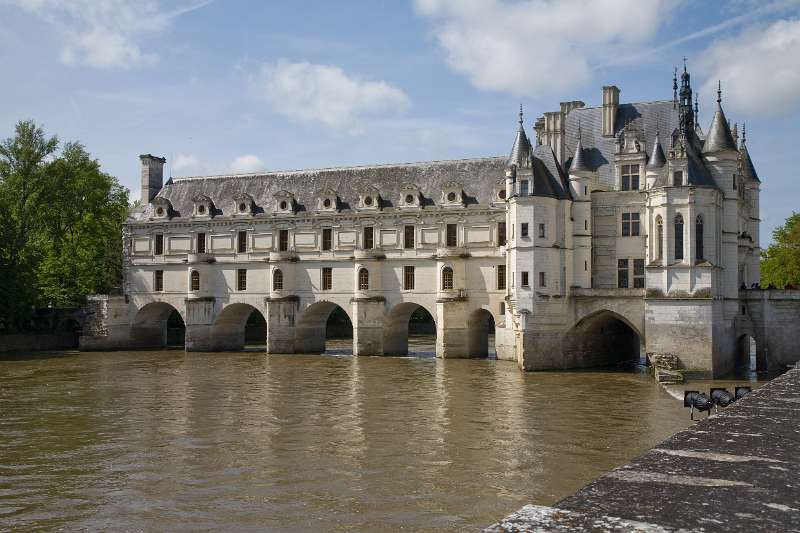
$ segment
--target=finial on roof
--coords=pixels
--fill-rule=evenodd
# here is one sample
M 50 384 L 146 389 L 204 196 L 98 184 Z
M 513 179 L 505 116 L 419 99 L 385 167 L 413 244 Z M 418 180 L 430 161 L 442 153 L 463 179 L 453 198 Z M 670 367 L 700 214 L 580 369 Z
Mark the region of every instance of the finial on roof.
M 683 58 L 684 68 L 684 72 L 687 72 L 687 58 L 685 55 Z
M 582 141 L 582 134 L 581 121 L 579 117 L 578 132 L 578 140 L 581 141 Z
M 695 107 L 694 105 L 695 120 L 697 123 L 697 118 L 699 114 L 699 98 L 698 93 L 695 93 Z
M 520 102 L 519 119 L 519 123 L 521 127 L 523 124 L 523 107 L 521 103 Z
M 722 93 L 721 88 L 721 82 L 722 81 L 718 80 L 717 103 L 720 104 L 721 104 L 721 98 L 722 100 L 721 93 Z
M 678 88 L 677 79 L 677 67 L 674 67 L 673 78 L 673 108 L 674 110 L 677 106 L 678 97 L 677 92 Z
M 742 131 L 742 143 L 745 143 L 746 141 L 746 123 L 743 122 Z

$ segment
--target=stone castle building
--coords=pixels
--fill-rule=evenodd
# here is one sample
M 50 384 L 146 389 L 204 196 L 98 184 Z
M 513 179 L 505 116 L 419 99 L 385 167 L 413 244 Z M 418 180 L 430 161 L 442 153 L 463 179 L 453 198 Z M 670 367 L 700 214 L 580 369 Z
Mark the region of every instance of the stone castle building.
M 132 211 L 125 228 L 124 296 L 96 302 L 102 327 L 82 339 L 85 347 L 164 345 L 168 315 L 177 310 L 185 324 L 186 350 L 234 350 L 243 347 L 247 318 L 257 310 L 266 320 L 266 346 L 269 353 L 311 353 L 324 351 L 326 321 L 334 309 L 341 308 L 352 321 L 354 355 L 396 355 L 408 352 L 409 317 L 421 306 L 435 319 L 437 357 L 485 357 L 492 338 L 498 359 L 514 360 L 525 370 L 577 368 L 666 354 L 677 356 L 683 368 L 719 375 L 736 365 L 741 332 L 736 323 L 745 311 L 739 287 L 759 282 L 759 178 L 747 150 L 744 128 L 730 127 L 719 98 L 708 130 L 701 130 L 688 72 L 684 68 L 669 100 L 622 104 L 617 86 L 602 87 L 602 105 L 590 107 L 579 101 L 567 102 L 536 120 L 529 138 L 521 116 L 509 157 L 169 179 L 163 184 L 164 158 L 141 155 L 142 206 Z

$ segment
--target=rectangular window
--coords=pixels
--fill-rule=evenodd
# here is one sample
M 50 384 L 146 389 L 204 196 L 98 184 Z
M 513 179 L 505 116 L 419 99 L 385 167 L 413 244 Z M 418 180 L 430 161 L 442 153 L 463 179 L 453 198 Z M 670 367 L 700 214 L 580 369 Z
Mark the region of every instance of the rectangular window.
M 332 228 L 323 228 L 322 233 L 322 251 L 330 251 L 332 248 Z
M 629 281 L 628 272 L 629 274 L 628 265 L 628 259 L 618 259 L 618 288 L 629 288 Z
M 332 267 L 322 267 L 322 290 L 332 290 Z
M 497 290 L 506 290 L 506 265 L 498 265 L 496 270 L 497 280 Z
M 404 249 L 411 249 L 415 248 L 415 227 L 412 225 L 405 225 L 404 228 Z
M 155 274 L 154 279 L 154 288 L 155 292 L 162 292 L 164 289 L 164 281 L 163 283 L 164 278 L 163 274 L 164 274 L 163 270 L 158 270 L 153 274 Z
M 499 313 L 502 317 L 503 316 L 505 315 L 505 302 L 500 302 L 499 307 Z
M 633 259 L 633 284 L 634 288 L 645 288 L 645 280 L 644 259 Z
M 539 236 L 539 238 L 545 238 L 546 236 L 546 228 L 544 223 L 540 223 L 538 226 Z
M 529 272 L 525 271 L 521 271 L 521 286 L 524 287 L 529 287 Z
M 640 213 L 622 213 L 622 236 L 640 236 Z
M 283 230 L 279 230 L 279 251 L 288 251 L 289 245 L 289 231 L 285 229 L 281 229 Z
M 154 255 L 163 255 L 164 234 L 156 234 L 155 237 L 154 251 Z
M 584 262 L 584 271 L 588 271 L 588 262 L 586 259 Z
M 499 222 L 497 229 L 498 235 L 497 240 L 498 246 L 502 246 L 506 245 L 507 241 L 506 232 L 506 222 Z
M 520 183 L 520 191 L 519 195 L 522 196 L 528 196 L 529 194 L 529 181 L 527 180 L 521 180 Z
M 414 290 L 415 284 L 415 266 L 403 266 L 403 290 Z
M 683 185 L 683 175 L 682 171 L 675 171 L 673 174 L 673 186 L 678 187 Z
M 447 224 L 446 229 L 446 247 L 457 247 L 457 224 Z
M 237 250 L 239 253 L 243 253 L 247 251 L 247 231 L 239 231 L 237 241 Z
M 374 227 L 364 227 L 363 230 L 363 249 L 374 249 Z
M 237 291 L 247 291 L 247 269 L 237 269 Z
M 196 251 L 199 255 L 206 252 L 206 233 L 198 233 L 196 239 Z
M 623 191 L 628 190 L 639 190 L 639 164 L 635 165 L 622 165 L 621 170 L 621 188 Z
M 522 223 L 521 226 L 521 238 L 527 238 L 529 234 L 528 227 L 528 223 Z
M 543 272 L 539 272 L 539 286 L 542 287 L 546 287 L 546 273 L 542 271 Z

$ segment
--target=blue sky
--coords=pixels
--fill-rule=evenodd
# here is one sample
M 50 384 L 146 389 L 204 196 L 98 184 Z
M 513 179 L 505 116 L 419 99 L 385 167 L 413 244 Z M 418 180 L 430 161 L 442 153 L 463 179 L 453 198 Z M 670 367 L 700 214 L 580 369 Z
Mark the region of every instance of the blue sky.
M 506 154 L 514 137 L 519 102 L 525 107 L 527 128 L 543 112 L 557 109 L 559 101 L 582 99 L 588 105 L 599 105 L 602 84 L 618 84 L 622 101 L 670 99 L 672 70 L 686 56 L 700 100 L 700 121 L 705 128 L 711 120 L 717 78 L 723 83 L 723 105 L 730 120 L 747 123 L 748 146 L 762 180 L 762 238 L 768 240 L 773 227 L 799 208 L 800 184 L 796 162 L 800 112 L 800 0 L 708 2 L 680 0 L 597 0 L 593 2 L 533 0 L 463 0 L 252 2 L 233 0 L 0 0 L 0 137 L 10 136 L 18 119 L 33 119 L 64 140 L 79 140 L 138 198 L 138 153 L 165 155 L 172 176 L 456 158 Z

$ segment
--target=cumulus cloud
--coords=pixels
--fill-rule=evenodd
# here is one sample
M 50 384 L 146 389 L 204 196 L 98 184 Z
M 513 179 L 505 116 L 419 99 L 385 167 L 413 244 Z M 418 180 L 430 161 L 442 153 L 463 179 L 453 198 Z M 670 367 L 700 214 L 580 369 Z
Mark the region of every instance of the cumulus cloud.
M 364 117 L 407 109 L 411 101 L 404 91 L 383 81 L 370 81 L 346 74 L 340 67 L 302 62 L 292 62 L 282 59 L 275 62 L 262 65 L 256 82 L 258 91 L 275 112 L 295 121 L 320 123 L 332 128 L 356 131 L 361 127 L 359 123 Z
M 717 80 L 721 80 L 725 107 L 750 115 L 769 115 L 774 116 L 797 110 L 800 102 L 800 19 L 778 20 L 767 26 L 755 26 L 746 29 L 738 35 L 716 41 L 702 54 L 699 69 L 708 79 L 701 89 L 701 93 L 707 97 L 716 96 Z
M 232 172 L 250 173 L 264 169 L 264 163 L 258 156 L 249 154 L 236 157 L 233 161 L 230 166 Z
M 415 0 L 417 14 L 432 20 L 433 36 L 444 52 L 447 63 L 454 71 L 466 76 L 478 89 L 502 91 L 522 96 L 538 96 L 544 94 L 560 94 L 590 80 L 592 62 L 628 52 L 638 45 L 651 39 L 675 7 L 679 4 L 679 0 L 595 0 L 588 2 L 575 0 Z
M 100 69 L 113 68 L 131 68 L 155 63 L 158 58 L 155 53 L 143 51 L 139 43 L 145 35 L 165 31 L 175 17 L 207 5 L 210 0 L 189 3 L 171 11 L 164 10 L 158 0 L 138 0 L 134 2 L 123 0 L 0 0 L 0 6 L 7 5 L 15 6 L 42 19 L 56 29 L 63 42 L 59 55 L 60 60 L 66 65 L 82 65 Z
M 172 170 L 179 173 L 192 173 L 202 169 L 202 167 L 197 156 L 190 154 L 180 153 L 176 155 L 172 164 Z

